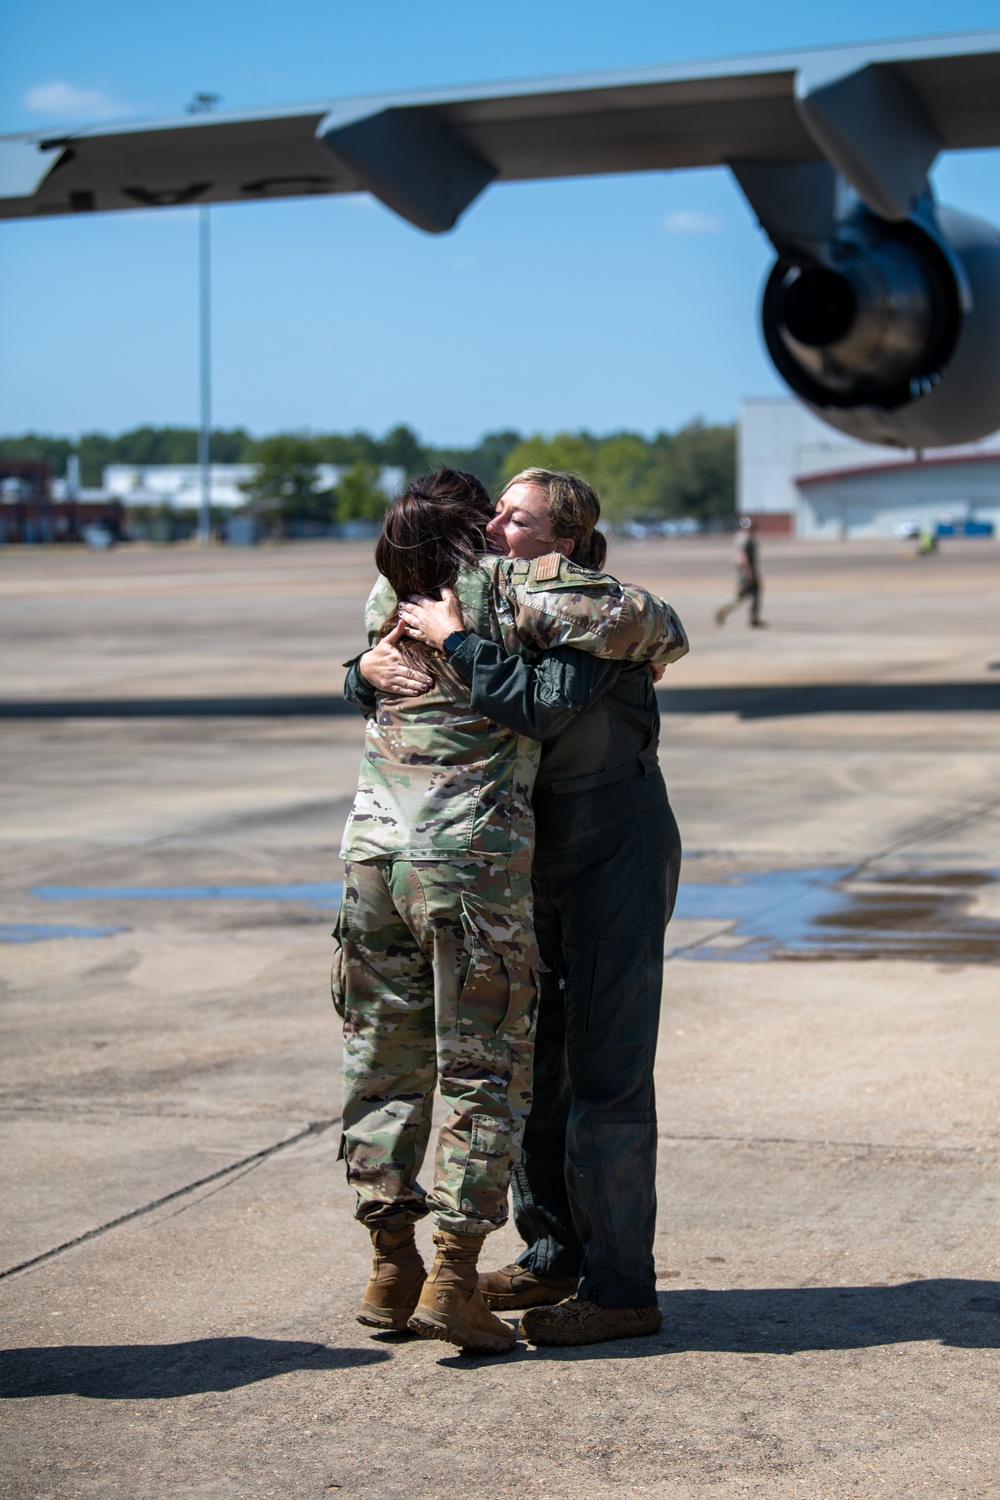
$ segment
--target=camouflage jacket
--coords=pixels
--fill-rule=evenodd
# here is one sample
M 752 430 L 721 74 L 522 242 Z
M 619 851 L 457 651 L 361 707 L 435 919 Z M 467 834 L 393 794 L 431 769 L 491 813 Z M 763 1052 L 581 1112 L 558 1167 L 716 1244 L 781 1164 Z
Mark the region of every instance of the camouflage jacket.
M 492 856 L 520 868 L 530 868 L 534 823 L 530 800 L 540 753 L 539 743 L 493 722 L 472 709 L 468 685 L 443 655 L 434 659 L 435 686 L 416 698 L 378 694 L 376 712 L 368 721 L 358 789 L 340 850 L 345 860 L 369 860 L 397 856 L 419 861 Z M 569 645 L 606 659 L 668 664 L 688 652 L 684 630 L 670 606 L 648 593 L 553 555 L 534 560 L 483 558 L 479 567 L 461 570 L 456 585 L 468 628 L 501 644 L 508 652 L 531 656 L 556 646 Z M 368 600 L 365 618 L 369 644 L 374 644 L 397 599 L 384 577 L 379 579 Z

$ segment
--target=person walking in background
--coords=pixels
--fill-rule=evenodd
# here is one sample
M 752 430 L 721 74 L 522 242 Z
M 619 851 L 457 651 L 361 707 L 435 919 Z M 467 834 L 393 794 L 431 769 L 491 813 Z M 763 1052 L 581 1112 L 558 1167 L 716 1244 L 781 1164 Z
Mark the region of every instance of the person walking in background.
M 560 577 L 559 558 L 552 567 L 482 556 L 491 501 L 472 475 L 442 469 L 411 482 L 388 511 L 375 555 L 381 576 L 365 608 L 372 657 L 396 639 L 403 596 L 453 587 L 458 640 L 387 648 L 405 662 L 409 688 L 373 697 L 357 794 L 344 835 L 345 885 L 335 936 L 332 993 L 344 1026 L 343 1154 L 357 1198 L 357 1216 L 371 1232 L 376 1258 L 358 1320 L 377 1328 L 403 1328 L 488 1353 L 509 1349 L 516 1336 L 490 1311 L 477 1286 L 477 1262 L 484 1235 L 507 1217 L 507 1190 L 529 1105 L 538 958 L 532 919 L 531 872 L 534 832 L 530 796 L 541 750 L 536 741 L 491 722 L 476 704 L 454 662 L 467 632 L 496 643 L 505 656 L 525 647 L 537 653 L 562 642 L 615 661 L 671 661 L 688 647 L 669 605 L 600 574 Z M 428 1194 L 417 1181 L 429 1136 L 435 1082 L 449 1111 L 438 1136 L 433 1187 Z M 435 1216 L 437 1257 L 427 1279 L 414 1239 L 414 1222 L 429 1211 Z
M 757 529 L 751 518 L 742 516 L 737 535 L 737 559 L 735 569 L 736 593 L 730 601 L 715 612 L 715 625 L 722 626 L 730 614 L 749 598 L 750 603 L 749 624 L 753 627 L 763 627 L 766 623 L 760 617 L 760 607 L 762 592 L 762 582 L 759 563 L 759 550 L 756 533 Z
M 545 739 L 533 799 L 537 831 L 533 884 L 538 942 L 543 962 L 535 1059 L 534 1100 L 513 1182 L 514 1218 L 526 1247 L 517 1262 L 479 1276 L 484 1299 L 495 1311 L 522 1310 L 521 1332 L 538 1344 L 570 1345 L 653 1334 L 661 1327 L 653 1255 L 657 1134 L 653 1077 L 662 987 L 664 929 L 673 909 L 681 860 L 680 838 L 657 759 L 659 715 L 652 673 L 644 664 L 599 662 L 564 647 L 534 663 L 502 653 L 492 641 L 472 635 L 453 651 L 450 662 L 470 685 L 473 706 L 507 727 Z M 492 545 L 514 558 L 527 558 L 560 589 L 577 584 L 605 565 L 606 541 L 596 527 L 601 508 L 594 488 L 577 476 L 534 468 L 513 478 L 502 493 L 487 531 Z M 407 626 L 448 647 L 459 618 L 447 596 L 440 603 L 400 604 Z M 379 660 L 360 658 L 360 674 L 401 671 L 385 650 Z M 674 660 L 687 649 L 680 623 Z

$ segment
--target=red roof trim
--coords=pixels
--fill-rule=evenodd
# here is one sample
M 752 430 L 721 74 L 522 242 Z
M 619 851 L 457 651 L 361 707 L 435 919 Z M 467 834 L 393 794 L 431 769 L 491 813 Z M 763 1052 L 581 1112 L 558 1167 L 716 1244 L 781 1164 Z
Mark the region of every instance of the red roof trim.
M 852 477 L 865 477 L 881 473 L 896 473 L 912 470 L 916 471 L 931 468 L 989 463 L 1000 464 L 1000 449 L 969 454 L 935 455 L 918 460 L 910 459 L 813 472 L 793 477 L 795 485 L 800 488 L 824 482 Z

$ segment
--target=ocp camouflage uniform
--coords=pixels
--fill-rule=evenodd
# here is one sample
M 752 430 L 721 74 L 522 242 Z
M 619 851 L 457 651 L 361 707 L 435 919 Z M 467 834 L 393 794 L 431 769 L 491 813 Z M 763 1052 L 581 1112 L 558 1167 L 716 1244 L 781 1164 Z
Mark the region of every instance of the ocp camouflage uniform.
M 333 995 L 345 1027 L 343 1153 L 358 1196 L 357 1216 L 371 1228 L 400 1226 L 431 1210 L 439 1226 L 457 1234 L 483 1233 L 506 1222 L 508 1185 L 530 1104 L 531 1052 L 538 970 L 531 897 L 533 817 L 530 800 L 540 745 L 474 712 L 468 686 L 443 656 L 435 661 L 435 686 L 419 697 L 380 696 L 368 725 L 358 790 L 344 836 L 345 894 L 334 938 Z M 533 561 L 484 558 L 480 567 L 462 570 L 455 586 L 470 628 L 523 655 L 566 644 L 612 660 L 669 662 L 688 650 L 682 626 L 664 601 L 552 555 Z M 439 1134 L 433 1190 L 426 1195 L 416 1180 L 428 1141 L 435 1077 L 449 1112 Z M 370 644 L 397 602 L 381 578 L 365 609 Z

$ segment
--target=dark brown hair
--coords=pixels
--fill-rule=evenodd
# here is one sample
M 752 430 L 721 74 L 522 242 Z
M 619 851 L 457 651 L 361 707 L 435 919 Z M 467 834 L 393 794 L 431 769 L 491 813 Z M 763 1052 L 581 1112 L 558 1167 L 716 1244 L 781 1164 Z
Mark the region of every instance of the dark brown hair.
M 440 465 L 410 481 L 402 493 L 390 503 L 375 550 L 375 561 L 380 573 L 388 580 L 399 600 L 416 593 L 440 598 L 440 588 L 454 584 L 461 565 L 472 565 L 487 549 L 485 528 L 493 512 L 493 504 L 485 487 L 473 474 Z M 406 641 L 407 653 L 424 658 L 429 654 L 420 642 Z M 398 621 L 395 609 L 379 631 L 384 636 Z
M 501 495 L 515 483 L 521 482 L 533 485 L 543 491 L 555 538 L 568 538 L 573 541 L 572 560 L 582 566 L 598 570 L 603 567 L 607 552 L 607 542 L 603 534 L 595 529 L 600 516 L 600 498 L 595 488 L 578 474 L 535 467 L 523 470 L 507 482 Z

